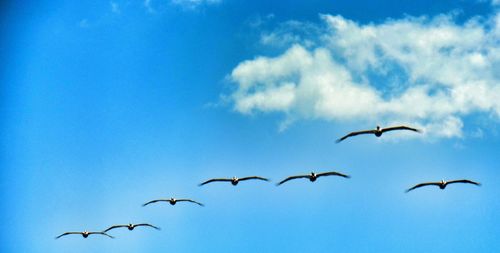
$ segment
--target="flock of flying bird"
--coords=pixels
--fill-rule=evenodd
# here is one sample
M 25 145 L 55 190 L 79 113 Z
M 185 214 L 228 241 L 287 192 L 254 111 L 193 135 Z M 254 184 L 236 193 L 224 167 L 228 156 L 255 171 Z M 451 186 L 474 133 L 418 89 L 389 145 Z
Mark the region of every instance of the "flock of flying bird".
M 103 235 L 111 238 L 115 238 L 107 233 L 107 232 L 114 229 L 122 228 L 126 228 L 130 231 L 137 227 L 149 227 L 160 231 L 159 227 L 146 223 L 141 223 L 139 224 L 126 224 L 114 225 L 102 231 L 88 232 L 90 231 L 74 232 L 66 232 L 56 237 L 56 239 L 68 235 L 76 234 L 86 238 L 90 235 Z M 383 133 L 396 130 L 408 130 L 416 132 L 422 132 L 418 129 L 405 126 L 400 126 L 384 128 L 377 126 L 376 129 L 352 132 L 342 137 L 336 141 L 338 143 L 350 137 L 351 137 L 363 134 L 372 134 L 379 138 Z M 329 176 L 337 176 L 346 178 L 350 178 L 350 176 L 337 172 L 332 171 L 320 173 L 311 172 L 310 174 L 290 176 L 281 181 L 276 184 L 278 186 L 291 180 L 304 178 L 314 182 L 320 177 Z M 428 186 L 437 186 L 443 190 L 450 184 L 460 183 L 471 184 L 480 186 L 480 183 L 466 179 L 461 179 L 459 180 L 455 180 L 447 181 L 443 180 L 436 182 L 427 182 L 418 184 L 406 190 L 408 192 L 421 187 Z M 228 178 L 218 178 L 210 179 L 199 184 L 199 186 L 215 182 L 229 182 L 235 187 L 240 181 L 255 180 L 269 181 L 269 179 L 258 176 L 250 176 L 241 178 L 236 177 Z M 188 202 L 196 204 L 200 206 L 205 206 L 201 203 L 190 199 L 179 199 L 171 198 L 169 199 L 157 199 L 146 202 L 143 206 L 159 202 L 167 202 L 174 206 L 178 202 Z

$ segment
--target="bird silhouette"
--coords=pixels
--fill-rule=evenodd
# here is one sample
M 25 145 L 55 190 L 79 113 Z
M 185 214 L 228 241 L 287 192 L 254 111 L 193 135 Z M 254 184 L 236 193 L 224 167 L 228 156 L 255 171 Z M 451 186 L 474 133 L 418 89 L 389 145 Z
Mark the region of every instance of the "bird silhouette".
M 210 179 L 198 185 L 200 186 L 213 182 L 231 182 L 232 185 L 235 186 L 241 181 L 252 180 L 258 180 L 269 181 L 269 179 L 257 176 L 248 176 L 250 177 L 236 178 L 238 177 L 226 178 L 220 178 Z
M 160 228 L 152 225 L 150 224 L 145 223 L 137 224 L 133 224 L 129 223 L 129 224 L 118 225 L 114 225 L 110 227 L 103 231 L 104 232 L 108 232 L 110 230 L 118 228 L 128 228 L 128 230 L 135 230 L 133 229 L 140 226 L 144 226 L 149 227 L 159 230 L 160 230 Z
M 113 238 L 115 237 L 111 236 L 104 232 L 92 232 L 84 231 L 82 232 L 66 232 L 56 237 L 55 239 L 59 239 L 61 237 L 68 235 L 75 234 L 79 234 L 83 236 L 83 238 L 87 238 L 89 235 L 96 234 L 108 236 L 109 238 Z
M 413 128 L 406 126 L 399 126 L 384 128 L 383 129 L 378 126 L 377 125 L 376 129 L 371 130 L 367 130 L 352 132 L 348 134 L 337 140 L 335 141 L 338 143 L 350 137 L 363 134 L 373 134 L 377 137 L 383 136 L 382 135 L 382 134 L 389 131 L 400 130 L 408 130 L 421 133 L 421 130 L 414 128 Z
M 171 204 L 171 205 L 175 205 L 178 202 L 189 202 L 197 204 L 201 206 L 205 206 L 201 203 L 190 199 L 179 199 L 172 198 L 168 199 L 158 199 L 150 201 L 142 205 L 145 206 L 153 203 L 160 202 L 167 202 Z
M 457 183 L 462 183 L 473 184 L 478 186 L 482 185 L 480 183 L 465 179 L 460 179 L 462 180 L 456 180 L 448 181 L 442 180 L 438 182 L 431 182 L 421 183 L 414 186 L 405 191 L 408 192 L 421 187 L 433 185 L 438 187 L 443 190 L 445 189 L 447 185 Z
M 346 178 L 350 178 L 350 176 L 340 173 L 332 171 L 333 172 L 328 172 L 320 173 L 316 174 L 315 172 L 311 172 L 310 174 L 306 175 L 299 175 L 287 177 L 287 178 L 276 184 L 278 186 L 290 180 L 302 178 L 306 178 L 310 180 L 312 182 L 316 181 L 317 178 L 325 176 L 338 176 Z

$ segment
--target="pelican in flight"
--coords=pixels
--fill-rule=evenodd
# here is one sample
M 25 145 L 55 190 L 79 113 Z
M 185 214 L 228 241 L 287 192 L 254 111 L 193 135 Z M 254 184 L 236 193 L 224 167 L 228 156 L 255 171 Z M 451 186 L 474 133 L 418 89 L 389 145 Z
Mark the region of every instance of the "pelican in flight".
M 258 180 L 269 181 L 269 179 L 257 176 L 248 176 L 250 177 L 236 178 L 238 177 L 226 178 L 222 178 L 210 179 L 198 185 L 200 186 L 213 182 L 231 182 L 232 185 L 235 186 L 241 181 L 252 180 Z
M 160 202 L 168 202 L 172 205 L 174 205 L 178 202 L 189 202 L 197 204 L 201 206 L 205 206 L 203 204 L 193 200 L 189 199 L 179 199 L 172 198 L 168 199 L 158 199 L 150 201 L 142 205 L 145 206 L 153 203 Z
M 79 234 L 83 236 L 83 238 L 87 238 L 89 235 L 96 234 L 108 236 L 109 238 L 113 238 L 115 237 L 111 236 L 104 232 L 89 232 L 85 230 L 86 231 L 80 232 L 66 232 L 56 237 L 55 239 L 57 239 L 64 236 L 72 234 Z
M 385 132 L 397 130 L 408 130 L 420 133 L 422 131 L 421 130 L 414 128 L 413 128 L 406 126 L 399 126 L 384 128 L 380 128 L 380 126 L 377 126 L 376 129 L 372 130 L 368 130 L 353 132 L 350 133 L 335 141 L 338 143 L 350 137 L 362 134 L 373 134 L 377 137 L 380 137 Z
M 310 180 L 312 182 L 316 181 L 317 178 L 324 176 L 338 176 L 346 178 L 351 178 L 349 177 L 351 176 L 336 172 L 331 171 L 333 172 L 328 172 L 320 173 L 316 174 L 315 172 L 311 172 L 311 173 L 307 175 L 303 175 L 291 176 L 283 180 L 276 185 L 278 186 L 290 180 L 302 178 L 306 178 Z
M 124 224 L 125 225 L 114 225 L 110 227 L 103 231 L 106 232 L 116 228 L 120 228 L 124 227 L 131 231 L 132 230 L 137 227 L 141 226 L 145 226 L 150 227 L 155 229 L 160 230 L 160 228 L 152 225 L 150 224 L 145 223 L 137 224 L 133 224 L 129 223 L 128 225 Z
M 447 185 L 455 183 L 462 183 L 473 184 L 478 186 L 482 185 L 480 183 L 465 179 L 460 179 L 462 180 L 456 180 L 448 181 L 442 180 L 438 182 L 433 182 L 421 183 L 414 186 L 407 190 L 405 191 L 408 192 L 414 190 L 414 189 L 426 186 L 433 185 L 437 186 L 441 189 L 443 190 L 445 189 Z

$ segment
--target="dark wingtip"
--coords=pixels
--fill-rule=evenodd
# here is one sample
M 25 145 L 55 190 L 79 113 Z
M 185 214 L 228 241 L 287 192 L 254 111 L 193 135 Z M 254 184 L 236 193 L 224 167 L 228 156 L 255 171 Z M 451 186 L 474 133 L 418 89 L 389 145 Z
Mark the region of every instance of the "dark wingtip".
M 339 143 L 343 140 L 339 139 L 337 139 L 335 142 L 338 144 Z

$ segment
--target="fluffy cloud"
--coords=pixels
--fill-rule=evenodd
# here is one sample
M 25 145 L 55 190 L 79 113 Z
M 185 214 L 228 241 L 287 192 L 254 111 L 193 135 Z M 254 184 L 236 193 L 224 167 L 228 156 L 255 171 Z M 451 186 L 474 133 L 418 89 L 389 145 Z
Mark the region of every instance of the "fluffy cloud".
M 293 22 L 293 30 L 280 27 L 277 31 L 263 34 L 260 43 L 267 44 L 290 42 L 283 54 L 275 57 L 260 57 L 242 62 L 235 67 L 230 76 L 235 88 L 230 95 L 236 111 L 245 114 L 260 112 L 280 112 L 287 116 L 286 123 L 301 119 L 325 119 L 339 122 L 350 121 L 378 122 L 382 124 L 401 123 L 410 123 L 425 129 L 427 133 L 442 137 L 462 137 L 463 117 L 475 113 L 479 113 L 500 116 L 500 13 L 489 18 L 484 19 L 474 18 L 462 24 L 455 23 L 451 15 L 443 15 L 432 18 L 421 17 L 417 18 L 410 17 L 398 20 L 390 20 L 377 24 L 361 24 L 340 16 L 320 15 L 322 23 L 314 26 L 310 24 L 304 25 L 302 31 L 296 32 L 301 23 Z

